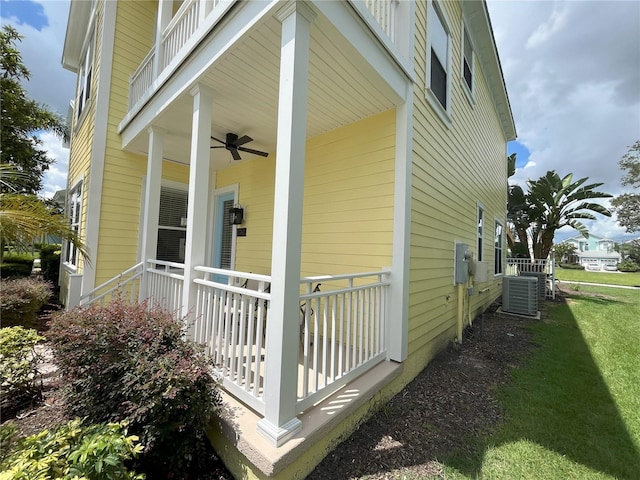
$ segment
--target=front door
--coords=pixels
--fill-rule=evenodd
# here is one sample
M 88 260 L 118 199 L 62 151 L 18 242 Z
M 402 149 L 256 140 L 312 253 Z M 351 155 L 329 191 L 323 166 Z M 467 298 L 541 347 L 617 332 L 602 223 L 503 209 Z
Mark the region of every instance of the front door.
M 228 270 L 232 268 L 234 249 L 234 231 L 231 222 L 231 215 L 230 210 L 234 204 L 234 192 L 223 193 L 215 197 L 215 216 L 213 264 L 214 267 Z M 214 275 L 214 281 L 221 283 L 228 283 L 228 277 L 223 275 Z

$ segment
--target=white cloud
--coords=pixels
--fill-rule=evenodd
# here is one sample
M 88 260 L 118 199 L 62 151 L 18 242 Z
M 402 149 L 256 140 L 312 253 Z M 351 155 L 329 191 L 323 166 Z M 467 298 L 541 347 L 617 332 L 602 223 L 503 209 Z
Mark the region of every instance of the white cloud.
M 56 191 L 66 188 L 66 183 L 68 167 L 69 154 L 69 150 L 62 146 L 62 142 L 56 135 L 49 133 L 42 133 L 40 137 L 43 149 L 47 150 L 49 157 L 54 159 L 55 161 L 45 173 L 43 185 L 42 195 L 47 198 L 51 198 Z
M 2 25 L 11 24 L 25 38 L 17 45 L 22 55 L 23 62 L 31 74 L 30 80 L 24 84 L 30 98 L 46 106 L 50 109 L 66 117 L 69 103 L 74 93 L 76 75 L 63 69 L 61 64 L 69 7 L 69 0 L 49 0 L 35 2 L 42 5 L 48 24 L 39 30 L 15 17 L 7 18 L 2 16 L 1 21 Z M 42 194 L 49 197 L 57 190 L 65 188 L 68 163 L 68 150 L 63 148 L 61 141 L 54 136 L 46 133 L 40 136 L 49 156 L 56 159 L 56 163 L 52 165 L 45 176 Z
M 513 2 L 490 0 L 488 4 L 518 134 L 518 139 L 530 152 L 529 164 L 518 170 L 512 180 L 522 185 L 529 179 L 539 178 L 549 170 L 555 170 L 562 176 L 573 172 L 574 179 L 589 177 L 590 183 L 604 183 L 600 190 L 616 195 L 622 193 L 618 161 L 631 145 L 640 138 L 640 2 L 595 1 L 585 2 L 553 1 Z M 598 222 L 585 222 L 594 234 L 618 238 L 624 236 L 624 229 L 617 226 L 614 219 L 599 216 Z

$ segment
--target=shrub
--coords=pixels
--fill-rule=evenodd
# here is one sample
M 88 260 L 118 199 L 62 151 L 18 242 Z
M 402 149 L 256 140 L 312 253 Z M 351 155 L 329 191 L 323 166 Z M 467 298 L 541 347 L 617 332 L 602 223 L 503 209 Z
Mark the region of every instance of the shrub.
M 143 448 L 137 443 L 137 436 L 128 436 L 124 423 L 97 424 L 83 427 L 80 420 L 76 419 L 51 431 L 45 430 L 19 441 L 0 465 L 3 471 L 0 475 L 0 480 L 37 478 L 42 479 L 118 479 L 141 480 L 145 477 L 128 469 L 125 464 L 139 454 Z
M 627 259 L 617 264 L 618 271 L 630 273 L 631 272 L 636 272 L 640 271 L 640 265 L 634 261 L 630 259 Z
M 584 265 L 571 263 L 563 263 L 565 264 L 560 264 L 560 267 L 564 269 L 584 270 L 585 269 Z
M 55 286 L 58 286 L 59 282 L 59 272 L 60 264 L 61 246 L 58 244 L 44 244 L 40 246 L 41 271 L 44 279 L 50 282 Z
M 181 327 L 169 313 L 156 309 L 148 309 L 146 304 L 128 304 L 119 298 L 104 306 L 97 306 L 60 313 L 54 319 L 49 332 L 56 354 L 57 363 L 65 385 L 66 404 L 72 414 L 85 416 L 92 422 L 127 420 L 131 432 L 139 436 L 146 447 L 140 460 L 140 471 L 144 471 L 155 478 L 173 473 L 188 471 L 199 458 L 193 450 L 196 444 L 203 445 L 204 437 L 202 429 L 208 424 L 221 401 L 207 360 L 202 351 L 195 344 L 183 340 Z
M 40 398 L 42 389 L 41 384 L 38 380 L 38 368 L 39 358 L 34 349 L 37 342 L 44 339 L 34 330 L 27 330 L 19 326 L 7 328 L 0 328 L 0 395 L 2 408 L 11 410 L 17 408 L 26 402 L 32 402 Z
M 33 254 L 27 253 L 23 253 L 9 252 L 4 254 L 2 261 L 6 263 L 15 264 L 22 264 L 26 265 L 33 266 L 34 258 Z
M 0 266 L 0 277 L 4 279 L 9 279 L 29 277 L 32 271 L 32 266 L 22 263 L 2 263 Z
M 29 327 L 34 325 L 37 313 L 43 305 L 45 305 L 52 295 L 52 285 L 48 282 L 27 278 L 9 280 L 1 282 L 0 287 L 0 313 L 2 317 L 2 322 L 3 326 L 21 325 Z

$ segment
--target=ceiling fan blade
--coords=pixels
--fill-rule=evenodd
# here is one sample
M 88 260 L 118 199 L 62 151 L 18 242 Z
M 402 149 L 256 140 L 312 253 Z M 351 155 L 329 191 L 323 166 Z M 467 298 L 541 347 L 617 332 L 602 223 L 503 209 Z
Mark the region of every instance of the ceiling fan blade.
M 217 149 L 226 148 L 226 146 L 222 145 L 220 146 L 210 146 L 211 149 Z
M 228 148 L 231 153 L 234 160 L 241 160 L 241 156 L 239 154 L 237 149 L 233 147 L 230 147 Z
M 215 140 L 224 145 L 226 145 L 226 142 L 222 140 L 215 137 L 211 136 L 211 139 Z
M 250 137 L 246 135 L 245 135 L 240 138 L 237 139 L 234 144 L 235 146 L 239 146 L 247 143 L 252 141 L 254 140 Z
M 238 150 L 252 154 L 264 157 L 268 157 L 268 153 L 243 147 L 238 147 Z

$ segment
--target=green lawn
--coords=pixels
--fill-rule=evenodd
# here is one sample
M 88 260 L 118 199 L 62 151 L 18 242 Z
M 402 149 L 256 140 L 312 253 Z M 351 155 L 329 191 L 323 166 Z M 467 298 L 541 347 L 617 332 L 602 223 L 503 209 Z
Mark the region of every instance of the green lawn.
M 640 479 L 640 295 L 634 290 L 581 286 L 580 294 L 570 297 L 567 304 L 553 305 L 550 310 L 550 320 L 532 323 L 530 327 L 538 348 L 525 365 L 515 371 L 512 382 L 498 390 L 498 397 L 506 412 L 506 421 L 498 430 L 485 438 L 470 440 L 474 454 L 465 453 L 444 460 L 446 478 L 530 479 Z
M 640 286 L 640 272 L 628 273 L 598 272 L 586 271 L 582 270 L 564 269 L 557 267 L 555 270 L 555 277 L 560 280 L 605 284 L 629 286 Z

